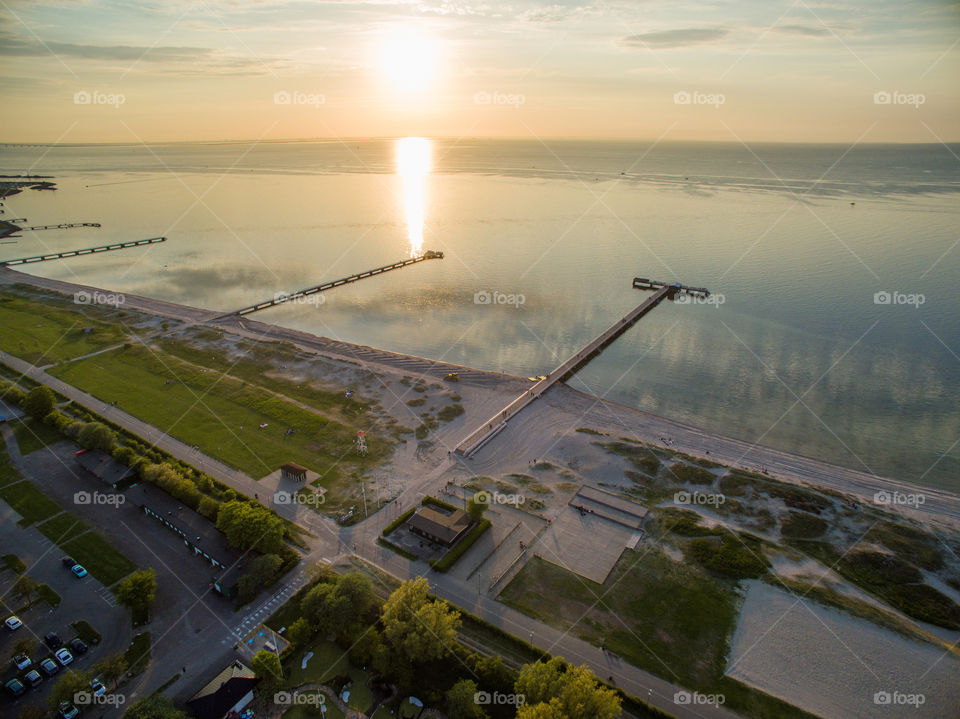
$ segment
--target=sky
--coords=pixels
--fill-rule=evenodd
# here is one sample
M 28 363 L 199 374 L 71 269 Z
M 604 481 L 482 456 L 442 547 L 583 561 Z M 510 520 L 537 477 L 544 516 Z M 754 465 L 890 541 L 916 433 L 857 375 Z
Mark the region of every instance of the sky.
M 931 0 L 836 2 L 828 0 L 673 1 L 617 0 L 590 2 L 383 0 L 293 2 L 269 0 L 0 0 L 0 142 L 50 143 L 195 141 L 417 136 L 805 142 L 960 142 L 960 3 Z

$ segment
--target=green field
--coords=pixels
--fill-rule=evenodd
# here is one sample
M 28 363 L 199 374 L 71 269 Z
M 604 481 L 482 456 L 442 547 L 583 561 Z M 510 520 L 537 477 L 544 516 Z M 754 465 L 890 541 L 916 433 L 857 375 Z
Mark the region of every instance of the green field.
M 49 300 L 39 301 L 6 291 L 0 294 L 0 349 L 32 363 L 43 365 L 87 354 L 124 341 L 125 333 L 120 323 L 102 321 L 108 316 L 106 308 L 67 304 L 70 300 L 55 295 Z M 92 332 L 85 332 L 84 328 L 93 328 Z
M 89 573 L 105 586 L 109 586 L 128 575 L 137 568 L 135 564 L 115 549 L 98 533 L 92 531 L 86 533 L 79 537 L 61 544 L 61 548 L 87 569 Z
M 53 369 L 52 374 L 107 401 L 119 401 L 120 407 L 179 439 L 254 477 L 265 476 L 287 461 L 295 461 L 321 474 L 320 484 L 330 490 L 342 473 L 375 465 L 390 452 L 387 442 L 373 442 L 366 458 L 353 454 L 351 448 L 357 427 L 337 418 L 313 413 L 294 403 L 278 397 L 263 389 L 212 370 L 199 369 L 168 354 L 156 354 L 143 347 L 120 349 Z M 349 453 L 344 461 L 339 461 L 343 453 Z
M 10 484 L 0 489 L 0 497 L 24 518 L 20 522 L 21 526 L 28 526 L 36 522 L 42 521 L 60 512 L 61 508 L 57 503 L 50 499 L 39 490 L 29 481 L 24 481 L 14 484 Z
M 56 442 L 63 440 L 63 436 L 55 429 L 33 418 L 25 418 L 10 424 L 22 455 L 26 455 Z
M 0 437 L 0 487 L 3 487 L 14 482 L 18 482 L 22 477 L 13 465 L 5 444 Z
M 308 649 L 314 653 L 304 670 L 301 665 L 301 659 L 305 653 L 295 655 L 290 662 L 289 673 L 285 682 L 287 686 L 294 687 L 305 684 L 320 683 L 326 684 L 337 675 L 349 675 L 353 680 L 348 703 L 350 707 L 362 712 L 369 708 L 373 702 L 372 694 L 366 684 L 370 675 L 351 664 L 345 651 L 339 648 L 334 642 L 320 641 Z
M 62 544 L 89 530 L 91 526 L 80 518 L 68 512 L 63 512 L 40 524 L 37 528 L 41 533 L 56 544 Z
M 342 711 L 335 705 L 331 702 L 327 701 L 326 708 L 326 712 L 322 713 L 319 708 L 311 705 L 300 705 L 292 707 L 282 715 L 282 719 L 343 719 L 344 715 Z

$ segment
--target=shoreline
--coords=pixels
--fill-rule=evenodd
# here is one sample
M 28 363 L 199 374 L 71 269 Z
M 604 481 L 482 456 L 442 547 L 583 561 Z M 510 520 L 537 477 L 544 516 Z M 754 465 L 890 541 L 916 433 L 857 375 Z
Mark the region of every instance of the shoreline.
M 596 425 L 595 429 L 612 438 L 633 435 L 638 441 L 736 469 L 759 473 L 772 480 L 820 488 L 849 495 L 878 508 L 897 511 L 910 517 L 936 517 L 960 525 L 960 494 L 869 473 L 801 455 L 719 435 L 688 424 L 576 390 L 563 382 L 538 401 L 567 414 L 578 414 L 579 420 L 567 431 L 575 431 L 578 426 Z M 387 371 L 431 375 L 440 381 L 447 372 L 457 372 L 462 383 L 520 394 L 531 383 L 523 376 L 489 371 L 329 338 L 244 317 L 223 317 L 223 312 L 198 308 L 142 296 L 125 294 L 124 308 L 145 314 L 183 322 L 186 326 L 201 325 L 249 338 L 288 342 L 307 351 L 359 365 L 374 365 Z M 69 296 L 81 291 L 111 293 L 103 288 L 40 277 L 0 266 L 0 285 L 21 284 Z M 923 495 L 924 503 L 920 506 L 874 503 L 874 494 L 879 492 Z M 501 434 L 537 446 L 552 439 L 545 434 L 535 438 L 523 437 L 524 424 L 514 421 Z M 480 473 L 490 450 L 483 448 L 468 462 Z M 672 438 L 669 444 L 659 441 L 663 437 Z M 530 447 L 529 451 L 536 453 L 540 447 Z

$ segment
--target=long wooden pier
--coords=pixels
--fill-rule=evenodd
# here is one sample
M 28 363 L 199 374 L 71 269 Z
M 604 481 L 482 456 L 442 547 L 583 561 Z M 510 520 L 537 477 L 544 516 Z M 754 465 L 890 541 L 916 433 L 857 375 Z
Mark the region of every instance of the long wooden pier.
M 82 227 L 100 228 L 102 224 L 85 222 L 77 223 L 63 223 L 55 225 L 47 225 L 23 227 L 16 225 L 17 222 L 26 222 L 26 217 L 14 220 L 4 220 L 0 229 L 0 236 L 9 236 L 21 231 L 38 231 L 56 229 L 66 229 Z
M 167 241 L 165 237 L 155 237 L 135 241 L 131 241 L 73 250 L 0 261 L 0 266 L 20 265 L 86 255 L 93 254 L 155 244 Z
M 635 277 L 633 287 L 637 289 L 654 290 L 654 294 L 608 328 L 578 352 L 567 359 L 543 379 L 534 384 L 500 411 L 475 430 L 456 447 L 455 454 L 470 457 L 505 428 L 508 421 L 541 396 L 555 384 L 568 378 L 666 298 L 672 299 L 680 293 L 708 296 L 710 292 L 703 288 L 693 288 L 676 283 L 672 284 Z
M 442 259 L 444 255 L 439 251 L 428 251 L 421 255 L 388 265 L 369 270 L 346 277 L 310 287 L 288 294 L 281 294 L 272 299 L 248 306 L 222 315 L 215 319 L 221 319 L 232 316 L 243 316 L 289 302 L 297 299 L 326 291 L 337 287 L 431 259 Z

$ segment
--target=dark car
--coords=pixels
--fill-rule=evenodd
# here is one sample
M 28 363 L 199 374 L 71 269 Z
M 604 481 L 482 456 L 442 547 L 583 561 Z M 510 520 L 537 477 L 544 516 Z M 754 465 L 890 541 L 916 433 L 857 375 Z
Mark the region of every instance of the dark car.
M 72 568 L 77 562 L 71 557 L 67 556 L 68 557 L 63 557 L 61 561 L 63 565 L 68 568 Z
M 41 670 L 49 677 L 51 677 L 59 672 L 60 668 L 53 660 L 48 657 L 41 661 L 40 666 Z
M 87 645 L 79 638 L 75 638 L 69 642 L 69 646 L 75 655 L 83 655 L 87 653 L 88 649 Z
M 37 670 L 32 670 L 25 675 L 25 679 L 31 687 L 36 687 L 42 682 L 42 678 L 40 674 Z
M 23 694 L 26 690 L 25 685 L 14 677 L 4 684 L 6 689 L 12 696 L 17 697 Z
M 51 632 L 45 635 L 44 641 L 49 648 L 54 649 L 58 648 L 62 645 L 62 641 L 56 633 Z

